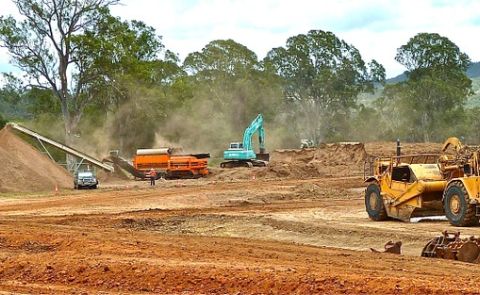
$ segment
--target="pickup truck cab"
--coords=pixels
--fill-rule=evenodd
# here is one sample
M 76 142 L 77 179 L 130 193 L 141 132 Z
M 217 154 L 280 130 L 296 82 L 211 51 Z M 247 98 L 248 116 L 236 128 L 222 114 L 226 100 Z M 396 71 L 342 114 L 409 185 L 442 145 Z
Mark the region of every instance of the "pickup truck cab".
M 79 171 L 75 173 L 74 178 L 74 188 L 76 189 L 87 188 L 91 188 L 96 189 L 98 186 L 98 181 L 92 171 Z

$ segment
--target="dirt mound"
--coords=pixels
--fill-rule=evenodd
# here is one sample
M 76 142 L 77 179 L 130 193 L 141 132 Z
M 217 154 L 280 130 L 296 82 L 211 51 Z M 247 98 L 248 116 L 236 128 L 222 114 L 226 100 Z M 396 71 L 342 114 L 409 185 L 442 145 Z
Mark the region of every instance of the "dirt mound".
M 401 143 L 401 151 L 403 155 L 419 154 L 423 154 L 427 153 L 436 154 L 440 153 L 442 147 L 442 143 Z M 388 157 L 396 155 L 396 142 L 370 142 L 365 144 L 365 149 L 368 154 L 373 156 L 380 157 Z
M 331 176 L 351 176 L 362 175 L 363 171 L 363 164 L 368 155 L 365 150 L 364 144 L 355 142 L 351 143 L 335 143 L 323 144 L 317 148 L 297 149 L 279 149 L 271 153 L 270 157 L 270 161 L 267 167 L 223 169 L 210 168 L 211 175 L 208 177 L 213 179 L 222 181 L 262 178 L 305 178 Z
M 73 184 L 72 178 L 66 170 L 52 161 L 33 147 L 21 139 L 12 132 L 9 127 L 5 127 L 0 132 L 0 167 L 0 192 L 22 192 L 45 191 L 52 190 L 57 186 L 60 188 L 70 188 Z
M 359 176 L 363 175 L 363 165 L 365 160 L 377 157 L 387 157 L 394 156 L 396 152 L 396 142 L 372 142 L 368 143 L 348 142 L 343 142 L 339 143 L 333 143 L 323 144 L 316 148 L 298 149 L 279 149 L 271 153 L 271 160 L 267 168 L 247 169 L 217 169 L 212 173 L 215 179 L 222 180 L 227 180 L 250 179 L 254 177 L 261 178 L 301 178 L 338 176 Z M 436 154 L 440 153 L 442 143 L 402 143 L 402 154 Z
M 270 162 L 266 174 L 267 176 L 303 178 L 336 175 L 355 175 L 360 172 L 363 163 L 368 156 L 363 143 L 332 143 L 328 144 L 323 144 L 317 148 L 286 150 L 276 150 L 272 153 Z

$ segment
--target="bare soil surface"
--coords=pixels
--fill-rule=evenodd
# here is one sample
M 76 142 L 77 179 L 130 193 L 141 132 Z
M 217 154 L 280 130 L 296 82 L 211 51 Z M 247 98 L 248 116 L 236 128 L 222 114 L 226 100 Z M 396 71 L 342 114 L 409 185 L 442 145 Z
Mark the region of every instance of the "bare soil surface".
M 116 186 L 87 191 L 63 190 L 56 194 L 5 195 L 0 201 L 0 289 L 8 293 L 71 293 L 80 294 L 143 293 L 220 294 L 311 293 L 444 294 L 479 293 L 476 278 L 479 265 L 418 257 L 424 244 L 445 229 L 454 230 L 446 221 L 407 223 L 394 221 L 372 222 L 364 212 L 362 180 L 357 177 L 326 177 L 328 178 L 221 181 L 205 180 L 161 182 L 154 188 L 148 187 L 146 182 L 136 182 L 134 186 Z M 403 255 L 370 253 L 369 247 L 380 249 L 388 240 L 403 241 Z M 480 228 L 461 229 L 465 235 L 480 234 Z
M 49 159 L 47 155 L 43 154 L 33 147 L 18 137 L 11 131 L 8 126 L 0 130 L 0 193 L 5 192 L 38 191 L 50 191 L 55 189 L 55 187 L 66 188 L 73 186 L 73 180 L 66 170 Z
M 417 154 L 421 153 L 434 154 L 439 154 L 444 143 L 409 143 L 401 142 L 401 148 L 402 154 L 407 155 Z M 368 154 L 379 157 L 389 157 L 396 154 L 396 142 L 370 142 L 365 144 L 365 149 Z
M 318 149 L 280 150 L 273 153 L 271 165 L 265 168 L 214 169 L 208 178 L 193 180 L 159 181 L 155 187 L 149 187 L 147 182 L 133 181 L 117 176 L 101 175 L 100 189 L 77 191 L 62 188 L 58 191 L 34 189 L 29 193 L 12 192 L 0 194 L 0 294 L 226 294 L 339 294 L 480 294 L 477 279 L 479 265 L 446 260 L 419 258 L 423 245 L 444 230 L 461 231 L 464 236 L 480 235 L 480 227 L 454 228 L 445 220 L 426 220 L 408 223 L 397 221 L 374 222 L 368 219 L 364 206 L 363 161 L 370 156 L 391 156 L 395 150 L 395 143 L 344 143 L 324 145 Z M 380 249 L 389 240 L 403 242 L 402 255 L 372 253 L 370 248 Z M 435 152 L 441 148 L 439 144 L 405 145 L 406 152 Z M 1 177 L 12 169 L 0 170 Z

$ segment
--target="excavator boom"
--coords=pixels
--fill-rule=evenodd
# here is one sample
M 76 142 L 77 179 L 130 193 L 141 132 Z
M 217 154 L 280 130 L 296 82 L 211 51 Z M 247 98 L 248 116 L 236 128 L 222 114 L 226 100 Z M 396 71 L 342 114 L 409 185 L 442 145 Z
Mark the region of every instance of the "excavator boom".
M 245 130 L 242 143 L 231 143 L 229 149 L 224 151 L 224 159 L 227 160 L 219 165 L 223 168 L 229 168 L 242 166 L 246 167 L 259 166 L 266 166 L 269 159 L 269 154 L 265 152 L 265 131 L 263 125 L 264 122 L 262 114 L 258 114 L 257 116 Z M 257 154 L 253 151 L 252 138 L 256 132 L 258 132 L 259 144 L 259 153 Z

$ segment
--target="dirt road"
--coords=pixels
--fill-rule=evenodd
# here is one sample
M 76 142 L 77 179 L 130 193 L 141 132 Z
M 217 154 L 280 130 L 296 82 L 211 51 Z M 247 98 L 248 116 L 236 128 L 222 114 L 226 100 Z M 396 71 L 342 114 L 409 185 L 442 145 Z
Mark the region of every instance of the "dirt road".
M 56 194 L 6 195 L 0 199 L 0 288 L 4 292 L 96 294 L 101 293 L 246 293 L 394 293 L 425 294 L 480 293 L 475 280 L 480 266 L 452 261 L 435 260 L 418 257 L 424 244 L 445 229 L 454 230 L 446 221 L 427 221 L 416 223 L 370 221 L 364 211 L 362 181 L 354 177 L 331 178 L 224 181 L 201 180 L 163 183 L 152 189 L 141 183 L 110 187 L 95 191 L 62 191 Z M 389 240 L 402 240 L 404 256 L 370 253 L 369 248 L 380 248 Z M 480 235 L 480 228 L 462 229 L 462 233 Z

